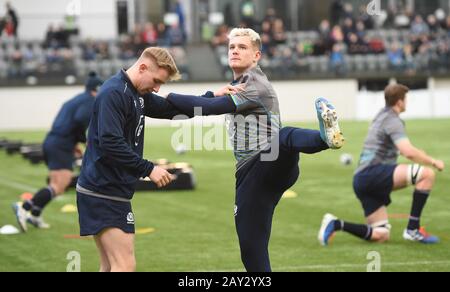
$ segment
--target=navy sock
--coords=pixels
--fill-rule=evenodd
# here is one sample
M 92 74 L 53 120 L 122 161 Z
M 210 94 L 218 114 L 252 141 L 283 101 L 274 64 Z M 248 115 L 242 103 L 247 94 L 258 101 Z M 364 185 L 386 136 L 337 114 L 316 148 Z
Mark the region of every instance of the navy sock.
M 415 190 L 413 196 L 413 200 L 411 212 L 409 221 L 407 229 L 411 230 L 415 230 L 420 228 L 420 218 L 422 214 L 422 212 L 427 201 L 430 193 L 426 191 Z
M 29 201 L 24 202 L 23 207 L 25 210 L 30 211 L 33 216 L 40 216 L 42 212 L 42 211 L 45 207 L 54 197 L 54 192 L 52 188 L 51 187 L 47 187 L 42 189 L 35 194 L 33 198 Z
M 329 149 L 328 145 L 324 142 L 320 136 L 320 132 L 316 130 L 302 129 L 298 128 L 286 127 L 280 130 L 280 142 L 281 146 L 292 152 L 311 154 L 317 153 L 327 149 Z
M 364 240 L 371 240 L 373 231 L 372 229 L 369 225 L 357 224 L 350 223 L 339 220 L 335 220 L 335 231 L 344 231 Z

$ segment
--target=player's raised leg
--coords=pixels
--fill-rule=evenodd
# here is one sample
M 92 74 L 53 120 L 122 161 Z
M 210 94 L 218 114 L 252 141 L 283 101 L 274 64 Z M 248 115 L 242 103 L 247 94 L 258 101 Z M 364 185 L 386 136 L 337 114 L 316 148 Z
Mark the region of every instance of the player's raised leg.
M 427 244 L 439 243 L 439 238 L 427 233 L 424 228 L 421 228 L 420 221 L 422 213 L 432 190 L 435 180 L 435 172 L 430 167 L 423 167 L 417 164 L 411 165 L 399 165 L 394 172 L 394 189 L 398 190 L 415 184 L 415 189 L 413 193 L 413 201 L 407 228 L 404 230 L 403 237 L 406 240 L 419 242 Z
M 318 98 L 316 101 L 316 107 L 317 115 L 319 120 L 321 137 L 328 145 L 332 149 L 339 149 L 343 147 L 345 140 L 343 134 L 340 129 L 337 112 L 335 108 L 327 99 L 323 98 Z

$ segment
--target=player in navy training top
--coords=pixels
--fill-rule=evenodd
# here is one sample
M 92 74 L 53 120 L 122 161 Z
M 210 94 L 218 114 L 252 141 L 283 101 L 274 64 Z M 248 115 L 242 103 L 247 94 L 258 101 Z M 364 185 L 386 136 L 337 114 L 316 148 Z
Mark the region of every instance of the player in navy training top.
M 143 152 L 145 117 L 171 119 L 181 113 L 163 98 L 153 94 L 158 92 L 161 86 L 170 80 L 179 79 L 178 70 L 173 59 L 166 49 L 153 47 L 145 50 L 135 64 L 128 70 L 123 70 L 105 82 L 95 102 L 93 114 L 88 132 L 88 143 L 77 187 L 77 200 L 79 216 L 80 232 L 82 236 L 94 235 L 101 261 L 100 271 L 134 271 L 136 263 L 134 253 L 134 243 L 135 221 L 130 202 L 133 196 L 137 179 L 148 177 L 159 187 L 164 187 L 172 181 L 172 176 L 164 169 L 143 158 Z
M 85 85 L 85 91 L 65 103 L 59 112 L 43 144 L 43 149 L 45 158 L 49 171 L 49 185 L 36 193 L 31 200 L 25 201 L 22 205 L 16 202 L 13 206 L 20 228 L 25 233 L 27 229 L 27 221 L 38 228 L 49 228 L 49 226 L 42 218 L 41 214 L 45 206 L 49 204 L 53 198 L 62 194 L 71 183 L 73 174 L 73 164 L 75 160 L 75 155 L 81 156 L 81 150 L 78 143 L 86 143 L 86 130 L 89 124 L 96 96 L 99 89 L 103 82 L 95 72 L 90 73 Z

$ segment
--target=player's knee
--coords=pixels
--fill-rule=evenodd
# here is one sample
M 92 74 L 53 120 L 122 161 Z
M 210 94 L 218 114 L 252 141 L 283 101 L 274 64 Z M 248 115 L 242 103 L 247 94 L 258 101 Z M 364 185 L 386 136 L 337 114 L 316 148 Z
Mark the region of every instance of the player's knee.
M 382 222 L 380 222 L 372 225 L 373 230 L 372 232 L 372 236 L 371 241 L 379 243 L 383 243 L 390 240 L 391 225 L 386 221 Z
M 65 187 L 60 184 L 54 183 L 49 186 L 52 188 L 54 196 L 59 196 L 64 193 L 65 189 Z
M 375 232 L 374 233 L 372 237 L 372 241 L 378 243 L 382 243 L 386 242 L 390 240 L 390 231 L 381 229 L 380 229 Z
M 434 170 L 428 167 L 427 166 L 424 170 L 423 178 L 433 183 L 434 183 L 436 175 Z

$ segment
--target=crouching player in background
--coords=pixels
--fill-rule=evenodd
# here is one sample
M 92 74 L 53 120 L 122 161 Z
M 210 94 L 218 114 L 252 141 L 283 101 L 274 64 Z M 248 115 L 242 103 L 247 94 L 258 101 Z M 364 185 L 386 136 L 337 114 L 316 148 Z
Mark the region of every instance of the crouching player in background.
M 400 119 L 399 115 L 406 110 L 408 88 L 402 85 L 396 84 L 387 87 L 385 91 L 386 106 L 375 118 L 368 133 L 353 184 L 354 190 L 364 209 L 367 225 L 354 224 L 341 220 L 330 214 L 326 214 L 323 219 L 318 238 L 322 245 L 328 245 L 331 236 L 338 231 L 343 231 L 365 240 L 377 242 L 384 242 L 389 240 L 391 227 L 388 221 L 387 207 L 391 204 L 391 192 L 414 185 L 413 202 L 408 225 L 402 234 L 405 240 L 429 244 L 437 243 L 439 239 L 435 236 L 427 234 L 420 224 L 420 220 L 422 212 L 435 182 L 435 173 L 431 167 L 443 172 L 445 166 L 443 161 L 435 159 L 412 145 L 406 134 L 404 122 Z M 415 163 L 410 165 L 397 165 L 398 152 L 403 156 Z
M 23 232 L 27 232 L 27 222 L 38 228 L 46 229 L 50 227 L 41 216 L 44 208 L 57 196 L 63 194 L 72 181 L 73 173 L 73 164 L 76 156 L 81 156 L 82 154 L 79 143 L 86 143 L 86 133 L 90 120 L 96 96 L 99 88 L 103 82 L 93 71 L 87 79 L 85 86 L 85 91 L 65 103 L 59 112 L 43 144 L 43 149 L 46 163 L 49 170 L 49 185 L 36 193 L 31 200 L 27 200 L 23 204 L 19 202 L 12 205 L 20 228 Z

